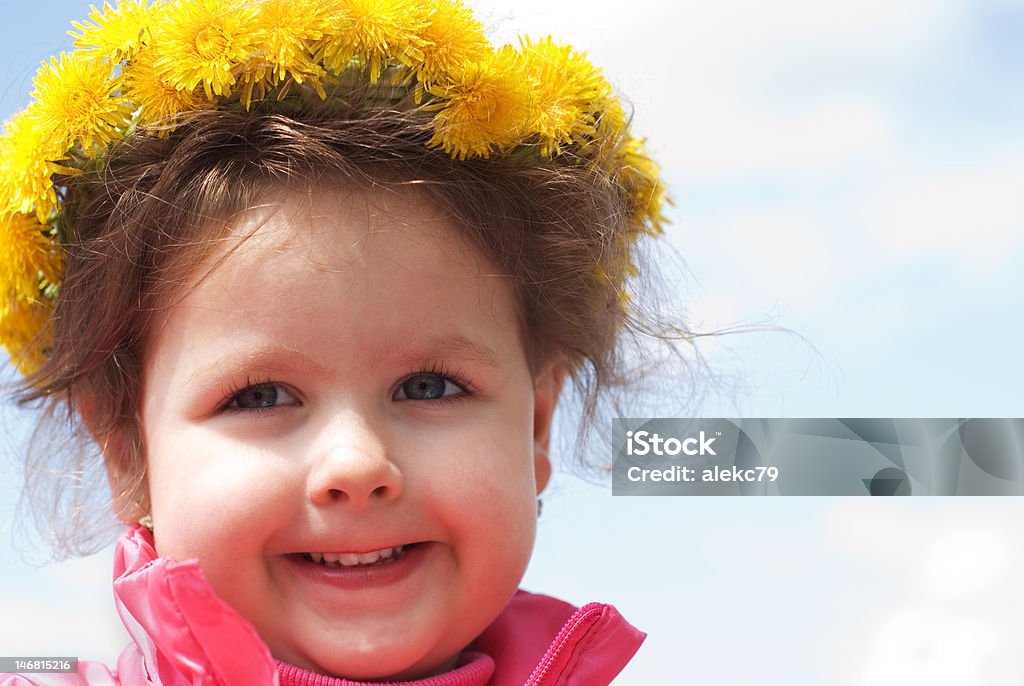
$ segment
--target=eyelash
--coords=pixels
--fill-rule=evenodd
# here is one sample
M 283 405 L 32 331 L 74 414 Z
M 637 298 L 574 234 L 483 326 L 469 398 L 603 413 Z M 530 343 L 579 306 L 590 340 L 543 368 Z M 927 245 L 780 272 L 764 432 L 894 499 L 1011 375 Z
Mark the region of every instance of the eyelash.
M 232 404 L 241 393 L 254 387 L 269 386 L 280 386 L 288 389 L 286 385 L 275 381 L 269 377 L 259 377 L 255 378 L 247 376 L 242 384 L 233 383 L 225 389 L 223 394 L 224 398 L 221 408 L 221 412 L 254 415 L 261 415 L 278 409 L 278 407 L 256 408 L 231 407 Z M 298 400 L 298 395 L 289 389 L 288 393 Z
M 432 400 L 423 400 L 419 401 L 409 400 L 409 402 L 427 403 L 436 405 L 462 402 L 475 395 L 476 391 L 472 384 L 466 380 L 464 373 L 459 369 L 454 369 L 442 362 L 428 364 L 425 368 L 408 375 L 401 380 L 395 390 L 414 377 L 424 375 L 435 375 L 452 382 L 461 389 L 462 393 L 450 396 L 445 396 Z
M 409 374 L 400 381 L 392 395 L 407 381 L 420 375 L 435 375 L 452 382 L 464 392 L 458 394 L 427 401 L 411 401 L 434 404 L 462 402 L 475 394 L 475 390 L 471 383 L 466 380 L 462 370 L 450 368 L 447 364 L 441 362 L 430 364 L 418 371 Z M 259 377 L 255 378 L 247 376 L 242 384 L 233 383 L 224 390 L 223 394 L 224 400 L 221 407 L 221 412 L 259 415 L 273 411 L 277 407 L 259 408 L 243 408 L 231 406 L 239 394 L 254 387 L 267 386 L 286 386 L 268 377 Z M 297 394 L 289 390 L 290 394 L 297 398 Z

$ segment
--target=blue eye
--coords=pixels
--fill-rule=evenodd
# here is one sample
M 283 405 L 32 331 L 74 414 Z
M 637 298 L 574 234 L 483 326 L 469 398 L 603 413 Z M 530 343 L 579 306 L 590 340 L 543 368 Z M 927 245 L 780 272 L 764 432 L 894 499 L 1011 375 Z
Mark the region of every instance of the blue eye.
M 296 405 L 300 403 L 281 384 L 263 383 L 248 386 L 233 395 L 228 406 L 229 409 L 251 410 L 262 410 L 284 405 Z
M 416 374 L 404 381 L 395 393 L 394 400 L 433 400 L 465 392 L 458 384 L 443 376 L 431 373 Z

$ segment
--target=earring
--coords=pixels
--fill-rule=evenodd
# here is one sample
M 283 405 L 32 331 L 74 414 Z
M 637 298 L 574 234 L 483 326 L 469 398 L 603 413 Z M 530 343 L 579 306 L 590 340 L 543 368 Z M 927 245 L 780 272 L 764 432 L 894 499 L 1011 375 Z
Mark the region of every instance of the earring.
M 146 514 L 138 520 L 138 523 L 152 532 L 154 527 L 153 523 L 152 514 Z
M 543 506 L 543 502 L 541 498 L 537 498 L 537 516 L 539 519 L 542 513 Z

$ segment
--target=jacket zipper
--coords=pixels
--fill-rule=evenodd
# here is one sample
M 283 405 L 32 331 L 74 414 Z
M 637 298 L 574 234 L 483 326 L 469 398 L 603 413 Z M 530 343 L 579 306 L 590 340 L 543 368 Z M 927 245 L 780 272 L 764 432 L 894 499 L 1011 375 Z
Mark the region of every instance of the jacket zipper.
M 572 637 L 583 624 L 587 624 L 587 629 L 596 622 L 605 607 L 600 603 L 589 603 L 581 608 L 566 622 L 524 686 L 542 686 L 546 677 L 552 666 Z

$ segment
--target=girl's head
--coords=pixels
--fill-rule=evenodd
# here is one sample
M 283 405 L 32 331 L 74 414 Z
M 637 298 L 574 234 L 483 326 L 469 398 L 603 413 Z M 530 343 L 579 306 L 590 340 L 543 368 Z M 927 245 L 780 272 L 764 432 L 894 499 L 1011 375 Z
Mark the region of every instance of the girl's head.
M 176 559 L 197 558 L 216 592 L 254 624 L 279 659 L 351 678 L 409 677 L 441 668 L 494 619 L 520 581 L 533 546 L 537 496 L 547 483 L 549 432 L 563 377 L 586 361 L 606 365 L 621 316 L 615 285 L 577 266 L 621 259 L 613 233 L 624 212 L 614 192 L 595 193 L 593 172 L 489 162 L 461 163 L 421 145 L 422 132 L 389 113 L 357 122 L 218 112 L 200 115 L 165 138 L 140 138 L 112 153 L 102 171 L 77 180 L 64 207 L 75 238 L 70 244 L 53 348 L 37 378 L 41 392 L 68 397 L 102 446 L 119 514 L 126 523 L 152 513 L 157 553 Z M 353 562 L 357 554 L 403 557 L 367 570 L 330 569 L 319 561 Z
M 284 67 L 249 73 L 252 57 L 229 70 L 243 93 L 230 100 L 220 71 L 175 93 L 213 103 L 147 121 L 145 104 L 134 112 L 140 129 L 98 150 L 82 131 L 57 158 L 76 173 L 54 176 L 56 196 L 46 186 L 30 209 L 48 222 L 41 235 L 59 244 L 63 270 L 58 297 L 52 270 L 37 269 L 35 299 L 9 288 L 0 330 L 9 346 L 17 317 L 44 315 L 43 335 L 14 347 L 16 360 L 41 362 L 24 395 L 81 422 L 102 451 L 119 517 L 129 523 L 152 514 L 157 552 L 176 559 L 196 558 L 215 590 L 255 626 L 278 659 L 353 678 L 412 677 L 444 669 L 497 616 L 523 575 L 533 544 L 537 496 L 548 481 L 550 426 L 564 377 L 577 383 L 591 412 L 598 389 L 619 379 L 617 337 L 628 319 L 625 286 L 636 236 L 657 225 L 661 189 L 596 72 L 574 84 L 570 68 L 583 58 L 547 43 L 465 57 L 457 64 L 429 63 L 430 26 L 460 6 L 437 0 L 422 17 L 415 49 L 385 59 L 359 41 L 342 49 L 343 67 L 335 68 L 330 43 L 304 38 L 317 70 L 300 75 Z M 171 39 L 148 27 L 150 43 L 127 47 L 123 87 L 129 91 L 153 56 Z M 239 11 L 249 3 L 177 2 L 181 16 L 160 17 L 170 27 L 188 13 Z M 47 127 L 37 110 L 13 124 L 0 150 L 23 144 L 19 126 Z M 545 98 L 551 99 L 530 131 L 524 113 Z M 575 121 L 560 128 L 555 118 L 576 107 Z M 323 0 L 311 14 L 347 4 Z M 327 85 L 338 90 L 324 104 L 318 96 Z M 1 174 L 0 189 L 18 185 Z M 169 69 L 160 79 L 186 78 Z

